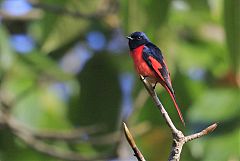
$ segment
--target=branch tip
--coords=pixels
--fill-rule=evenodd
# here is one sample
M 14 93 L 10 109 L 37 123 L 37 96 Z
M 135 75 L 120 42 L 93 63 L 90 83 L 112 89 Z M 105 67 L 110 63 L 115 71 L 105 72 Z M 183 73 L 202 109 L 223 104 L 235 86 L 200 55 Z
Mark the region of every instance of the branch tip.
M 206 132 L 209 133 L 215 130 L 218 125 L 219 124 L 215 123 L 211 125 L 204 130 L 208 131 Z
M 127 139 L 127 140 L 132 148 L 135 148 L 136 146 L 135 142 L 126 124 L 126 123 L 123 122 L 123 126 L 125 135 Z
M 138 161 L 146 161 L 144 157 L 140 151 L 135 143 L 135 142 L 126 124 L 123 122 L 123 126 L 125 135 L 128 142 L 131 147 L 132 148 L 134 152 L 134 156 L 136 157 Z

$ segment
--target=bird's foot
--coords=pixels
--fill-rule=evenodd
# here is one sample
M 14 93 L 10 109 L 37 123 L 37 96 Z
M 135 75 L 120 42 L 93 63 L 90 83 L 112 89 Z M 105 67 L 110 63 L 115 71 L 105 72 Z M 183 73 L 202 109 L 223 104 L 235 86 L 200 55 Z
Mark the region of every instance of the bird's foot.
M 155 88 L 157 84 L 157 81 L 152 87 L 155 91 Z
M 142 76 L 143 77 L 140 76 L 141 77 L 139 77 L 141 81 L 142 79 L 142 77 L 144 78 L 143 80 L 144 80 L 148 77 L 147 76 Z
M 154 81 L 147 76 L 143 76 L 144 80 L 147 80 L 151 85 L 153 89 L 154 91 L 155 89 L 155 88 L 157 84 L 158 83 Z M 140 80 L 142 80 L 141 76 L 140 75 Z

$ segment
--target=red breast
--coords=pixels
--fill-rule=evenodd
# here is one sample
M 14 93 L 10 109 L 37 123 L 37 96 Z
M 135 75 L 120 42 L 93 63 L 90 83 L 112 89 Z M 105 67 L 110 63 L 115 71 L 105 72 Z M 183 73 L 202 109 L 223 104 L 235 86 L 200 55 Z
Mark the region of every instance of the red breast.
M 142 45 L 134 49 L 130 52 L 133 59 L 135 68 L 138 73 L 143 76 L 147 76 L 148 77 L 153 78 L 155 79 L 156 77 L 155 72 L 152 71 L 145 61 L 142 56 L 142 52 L 143 52 L 144 45 Z

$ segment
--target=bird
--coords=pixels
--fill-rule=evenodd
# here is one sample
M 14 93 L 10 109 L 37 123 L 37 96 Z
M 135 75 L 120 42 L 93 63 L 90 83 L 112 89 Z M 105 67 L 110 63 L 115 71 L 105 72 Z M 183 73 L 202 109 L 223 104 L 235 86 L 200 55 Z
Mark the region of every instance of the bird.
M 185 126 L 185 122 L 183 118 L 182 114 L 177 103 L 175 93 L 172 86 L 170 75 L 169 71 L 160 48 L 159 48 L 151 42 L 144 32 L 140 32 L 136 31 L 125 37 L 128 39 L 128 43 L 130 51 L 130 54 L 133 59 L 134 64 L 136 72 L 140 75 L 141 75 L 145 78 L 152 84 L 153 84 L 153 89 L 155 89 L 156 84 L 159 83 L 164 87 L 169 94 L 172 100 L 177 111 L 181 121 L 184 126 Z

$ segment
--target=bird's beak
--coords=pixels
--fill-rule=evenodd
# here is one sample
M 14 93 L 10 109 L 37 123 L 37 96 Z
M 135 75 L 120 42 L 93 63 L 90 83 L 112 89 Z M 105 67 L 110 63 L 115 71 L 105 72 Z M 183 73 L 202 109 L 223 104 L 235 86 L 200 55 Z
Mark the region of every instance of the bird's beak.
M 134 39 L 130 36 L 126 36 L 127 39 L 132 40 Z

